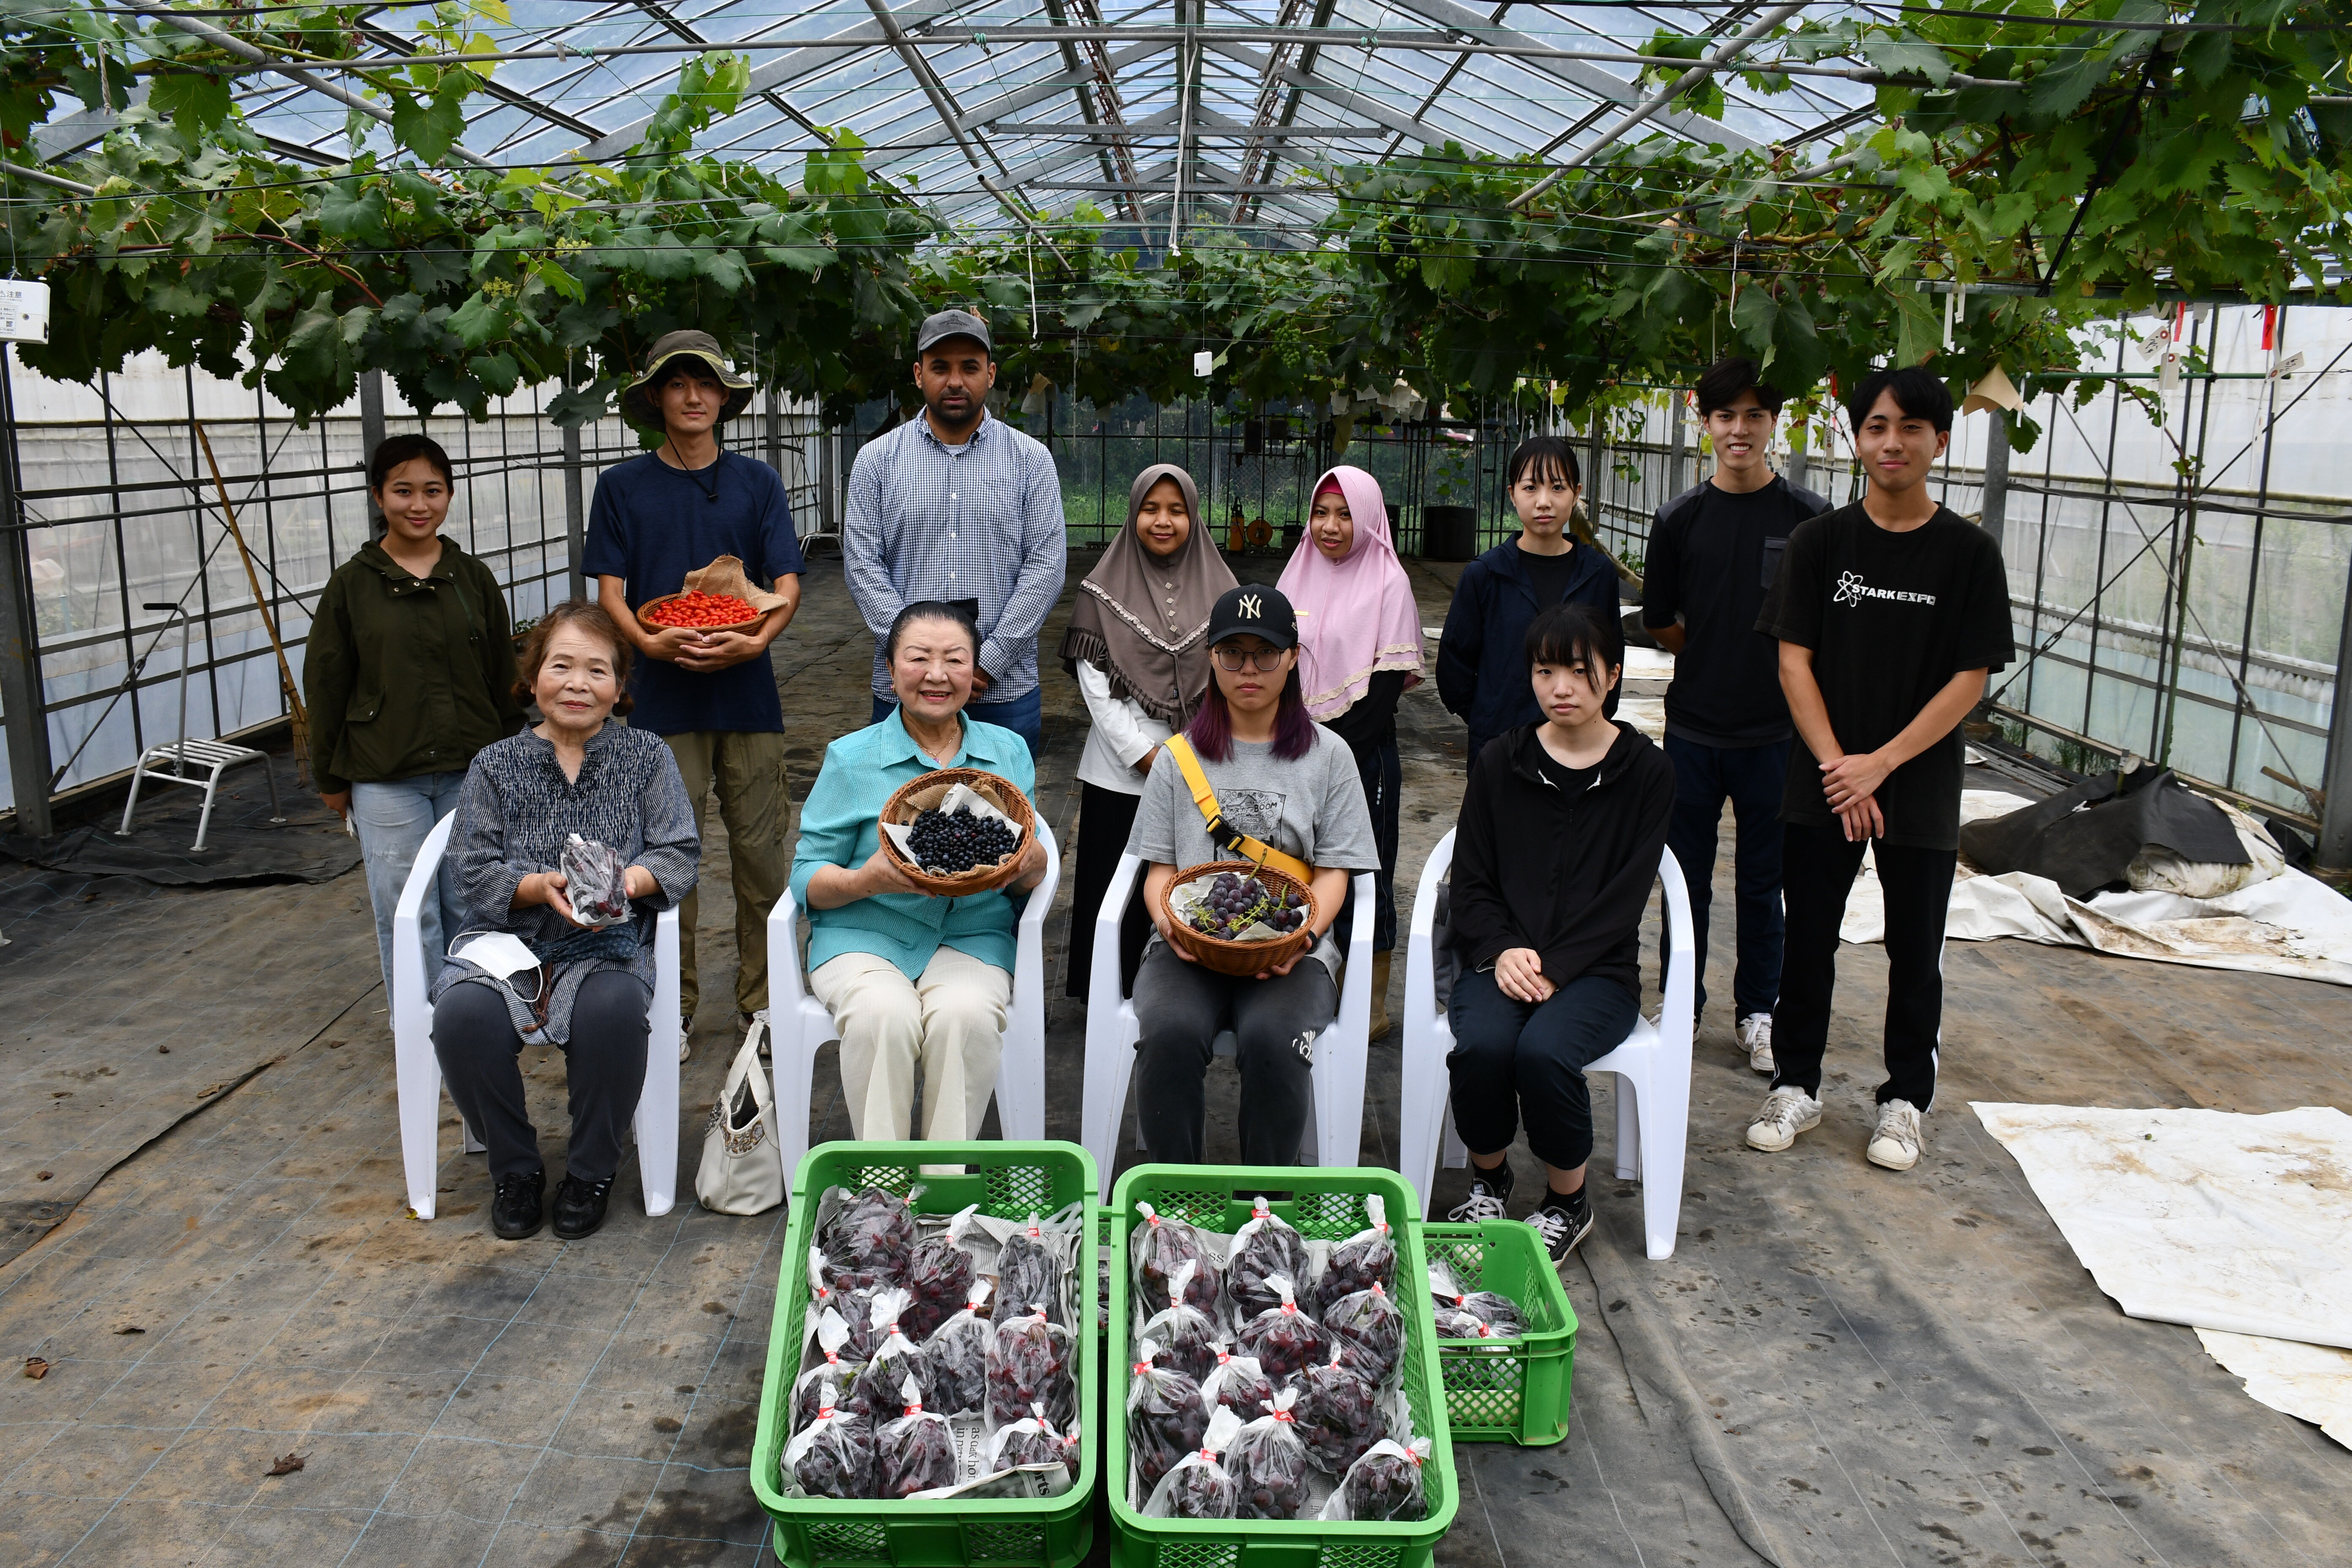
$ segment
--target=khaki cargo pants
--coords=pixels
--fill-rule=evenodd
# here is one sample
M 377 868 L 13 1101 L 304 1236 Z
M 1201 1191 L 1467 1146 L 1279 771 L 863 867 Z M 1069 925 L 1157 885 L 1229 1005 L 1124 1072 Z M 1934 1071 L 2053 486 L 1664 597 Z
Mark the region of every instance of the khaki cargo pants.
M 739 961 L 734 1003 L 739 1012 L 755 1012 L 769 1006 L 766 922 L 777 898 L 788 886 L 791 863 L 791 808 L 783 735 L 778 732 L 686 731 L 664 737 L 677 762 L 700 834 L 708 798 L 715 783 L 720 816 L 728 835 Z M 699 1001 L 696 936 L 699 892 L 688 895 L 680 907 L 681 1007 L 686 1019 L 693 1019 Z

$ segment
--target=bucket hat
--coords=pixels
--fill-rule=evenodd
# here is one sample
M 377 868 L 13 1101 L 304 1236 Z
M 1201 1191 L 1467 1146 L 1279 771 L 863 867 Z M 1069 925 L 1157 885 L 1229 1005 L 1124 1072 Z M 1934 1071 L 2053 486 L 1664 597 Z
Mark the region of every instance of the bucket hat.
M 646 370 L 624 388 L 620 400 L 623 416 L 641 426 L 658 429 L 665 423 L 654 397 L 674 362 L 683 359 L 698 361 L 713 374 L 730 393 L 718 418 L 722 422 L 740 414 L 749 405 L 754 386 L 751 379 L 735 373 L 721 353 L 716 340 L 707 331 L 683 328 L 663 335 L 654 344 L 646 359 Z

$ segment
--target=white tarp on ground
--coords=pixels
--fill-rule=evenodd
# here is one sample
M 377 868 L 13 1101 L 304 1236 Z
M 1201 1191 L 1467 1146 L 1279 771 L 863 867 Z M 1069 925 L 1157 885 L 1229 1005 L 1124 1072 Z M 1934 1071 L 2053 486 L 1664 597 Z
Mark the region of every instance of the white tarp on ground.
M 2209 1353 L 2228 1371 L 2244 1380 L 2245 1392 L 2262 1404 L 2315 1425 L 2338 1444 L 2352 1449 L 2352 1351 L 2200 1328 L 2199 1338 Z
M 1995 877 L 1978 872 L 1963 858 L 1956 879 L 1947 922 L 1948 937 L 1969 942 L 2011 937 L 2049 944 L 2084 946 L 2107 953 L 2189 965 L 2264 973 L 2352 984 L 2352 902 L 2307 874 L 2293 870 L 2220 898 L 2201 900 L 2158 892 L 2102 892 L 2086 901 L 2069 898 L 2051 880 L 2018 871 Z M 1848 942 L 1876 942 L 1884 938 L 1884 899 L 1868 858 L 1849 897 L 1840 934 Z M 1969 790 L 1963 793 L 1962 820 L 2000 816 L 2031 803 L 2003 792 Z
M 2137 1110 L 1971 1102 L 1980 1121 L 2019 1162 L 2032 1187 L 2096 1283 L 2129 1316 L 2314 1344 L 2352 1346 L 2352 1117 L 2332 1107 L 2309 1107 L 2260 1116 L 2195 1109 Z

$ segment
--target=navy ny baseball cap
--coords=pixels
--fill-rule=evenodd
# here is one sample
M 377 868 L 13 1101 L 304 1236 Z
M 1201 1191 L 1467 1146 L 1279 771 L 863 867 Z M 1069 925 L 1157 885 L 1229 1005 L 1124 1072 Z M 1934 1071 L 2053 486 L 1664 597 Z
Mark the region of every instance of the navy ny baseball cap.
M 1207 642 L 1211 647 L 1238 635 L 1254 634 L 1276 648 L 1295 648 L 1298 641 L 1296 619 L 1291 603 L 1277 588 L 1261 584 L 1243 584 L 1226 591 L 1216 600 L 1209 620 Z

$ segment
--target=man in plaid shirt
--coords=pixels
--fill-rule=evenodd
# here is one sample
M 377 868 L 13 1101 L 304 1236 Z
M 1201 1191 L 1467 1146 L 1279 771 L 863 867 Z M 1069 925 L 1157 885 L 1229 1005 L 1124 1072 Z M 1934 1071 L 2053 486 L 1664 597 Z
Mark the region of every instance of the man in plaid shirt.
M 1037 662 L 1037 637 L 1063 586 L 1067 548 L 1058 475 L 1044 445 L 986 414 L 984 400 L 997 374 L 988 327 L 970 311 L 946 310 L 928 318 L 919 334 L 913 376 L 925 402 L 924 413 L 866 444 L 857 455 L 849 481 L 843 542 L 848 587 L 877 644 L 872 679 L 875 722 L 896 707 L 882 645 L 894 617 L 909 602 L 961 601 L 973 609 L 982 639 L 969 715 L 1021 733 L 1034 755 L 1042 744 L 1042 712 Z

